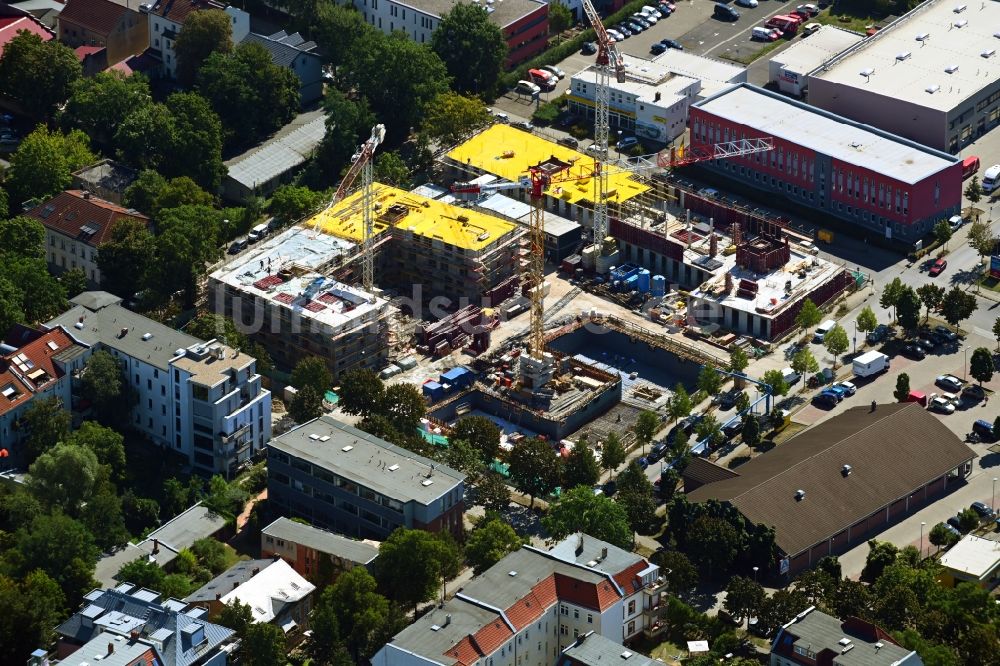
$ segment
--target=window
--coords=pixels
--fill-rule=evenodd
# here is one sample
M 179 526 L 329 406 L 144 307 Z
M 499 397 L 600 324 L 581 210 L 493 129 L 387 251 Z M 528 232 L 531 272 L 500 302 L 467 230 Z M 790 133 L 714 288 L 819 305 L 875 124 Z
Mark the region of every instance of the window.
M 579 609 L 574 609 L 574 619 L 579 619 L 580 616 Z
M 560 607 L 560 613 L 563 615 L 568 615 L 568 608 L 565 604 L 561 604 Z
M 588 624 L 592 624 L 593 622 L 593 615 L 590 613 L 588 613 L 587 616 L 587 622 Z
M 563 635 L 567 635 L 568 632 L 567 627 L 565 624 L 561 624 L 560 627 L 560 634 Z
M 627 628 L 627 634 L 630 635 L 635 633 L 635 621 L 632 621 L 628 623 Z
M 636 604 L 635 600 L 630 600 L 632 601 L 629 601 L 627 613 L 629 615 L 631 615 L 635 613 Z

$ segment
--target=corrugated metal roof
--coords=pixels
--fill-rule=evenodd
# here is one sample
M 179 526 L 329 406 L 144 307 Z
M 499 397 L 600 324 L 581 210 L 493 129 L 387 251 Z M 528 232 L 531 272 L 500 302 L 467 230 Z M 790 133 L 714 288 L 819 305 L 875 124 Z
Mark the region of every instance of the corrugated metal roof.
M 229 178 L 250 189 L 288 172 L 305 162 L 324 137 L 326 129 L 325 123 L 326 117 L 321 113 L 313 113 L 311 118 L 285 133 L 281 132 L 266 142 L 226 162 Z

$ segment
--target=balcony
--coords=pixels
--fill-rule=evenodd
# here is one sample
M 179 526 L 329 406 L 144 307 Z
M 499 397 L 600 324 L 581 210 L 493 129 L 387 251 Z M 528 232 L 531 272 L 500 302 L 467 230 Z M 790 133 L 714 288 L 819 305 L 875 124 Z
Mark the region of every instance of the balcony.
M 230 434 L 220 433 L 222 444 L 227 445 L 235 442 L 250 431 L 250 423 L 242 426 Z
M 663 619 L 659 619 L 655 621 L 652 621 L 647 625 L 643 627 L 643 635 L 649 638 L 655 637 L 662 633 L 667 627 L 667 622 Z
M 646 585 L 643 589 L 643 591 L 651 596 L 666 591 L 667 582 L 665 576 L 661 576 Z

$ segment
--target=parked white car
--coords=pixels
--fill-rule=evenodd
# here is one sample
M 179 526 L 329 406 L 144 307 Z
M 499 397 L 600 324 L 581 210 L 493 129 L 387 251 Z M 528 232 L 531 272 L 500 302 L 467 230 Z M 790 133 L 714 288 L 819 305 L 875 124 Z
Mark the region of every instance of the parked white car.
M 942 396 L 938 396 L 933 398 L 930 402 L 929 408 L 930 410 L 945 414 L 951 414 L 955 412 L 955 407 L 953 402 Z
M 736 4 L 745 7 L 751 8 L 755 8 L 759 5 L 758 0 L 736 0 Z

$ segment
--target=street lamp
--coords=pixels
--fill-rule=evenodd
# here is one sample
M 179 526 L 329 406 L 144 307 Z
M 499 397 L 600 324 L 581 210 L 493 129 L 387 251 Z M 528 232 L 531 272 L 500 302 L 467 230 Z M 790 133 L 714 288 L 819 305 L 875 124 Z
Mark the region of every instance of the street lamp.
M 924 529 L 926 525 L 926 522 L 920 522 L 920 557 L 923 558 L 923 554 L 924 550 L 923 545 L 923 535 Z
M 854 334 L 853 341 L 854 348 L 853 350 L 855 355 L 857 350 L 856 348 L 857 346 L 857 320 L 855 319 L 853 323 L 854 325 Z
M 993 487 L 992 485 L 992 490 L 991 509 L 996 510 L 995 497 L 997 477 L 993 477 L 992 481 Z
M 968 365 L 968 352 L 970 348 L 969 344 L 963 347 L 964 351 L 963 376 L 963 381 L 967 381 Z
M 759 568 L 758 566 L 755 566 L 751 569 L 753 569 L 754 575 L 754 582 L 757 583 L 757 576 Z

